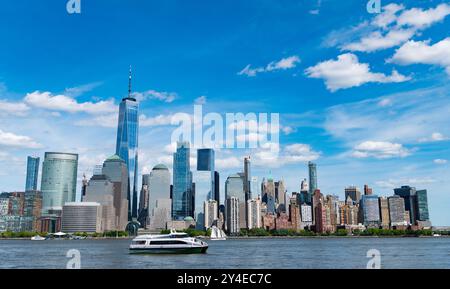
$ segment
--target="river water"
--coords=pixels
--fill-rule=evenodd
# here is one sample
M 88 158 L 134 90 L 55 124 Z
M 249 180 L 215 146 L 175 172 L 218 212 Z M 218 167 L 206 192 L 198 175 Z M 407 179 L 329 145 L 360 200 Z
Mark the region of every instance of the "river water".
M 450 238 L 291 238 L 275 238 L 273 239 L 230 239 L 226 241 L 208 241 L 209 247 L 207 254 L 187 255 L 130 255 L 128 251 L 130 240 L 125 239 L 95 240 L 49 240 L 40 242 L 24 240 L 0 240 L 0 268 L 55 268 L 64 269 L 70 260 L 66 255 L 69 250 L 74 249 L 80 252 L 81 268 L 131 268 L 144 269 L 148 268 L 169 269 L 215 269 L 236 269 L 240 268 L 257 269 L 306 268 L 365 268 L 370 260 L 367 256 L 367 252 L 372 249 L 378 250 L 380 255 L 381 268 L 445 268 L 450 269 Z

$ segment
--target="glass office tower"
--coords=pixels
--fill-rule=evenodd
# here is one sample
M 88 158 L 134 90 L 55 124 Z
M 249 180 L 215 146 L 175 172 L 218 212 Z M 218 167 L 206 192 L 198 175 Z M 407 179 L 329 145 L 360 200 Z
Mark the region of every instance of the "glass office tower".
M 37 189 L 38 175 L 40 162 L 40 158 L 38 157 L 34 157 L 28 156 L 27 161 L 27 171 L 26 180 L 25 191 L 36 191 Z
M 317 188 L 317 167 L 315 163 L 310 162 L 308 163 L 309 175 L 309 194 L 312 196 Z
M 137 218 L 138 208 L 137 203 L 138 197 L 137 193 L 138 185 L 138 135 L 139 119 L 138 114 L 139 106 L 137 100 L 131 96 L 131 69 L 130 69 L 128 97 L 124 98 L 120 104 L 119 111 L 119 116 L 117 133 L 116 154 L 125 161 L 128 169 L 128 173 L 129 185 L 127 197 L 129 201 L 129 213 L 128 217 L 130 221 Z
M 173 181 L 172 204 L 172 216 L 174 220 L 181 220 L 187 217 L 195 217 L 191 215 L 194 213 L 193 195 L 192 174 L 190 170 L 190 147 L 188 142 L 177 142 L 177 150 L 173 157 Z
M 42 211 L 44 215 L 59 213 L 66 202 L 75 202 L 76 194 L 77 177 L 78 155 L 76 154 L 64 153 L 46 152 L 42 170 L 41 190 L 43 198 Z

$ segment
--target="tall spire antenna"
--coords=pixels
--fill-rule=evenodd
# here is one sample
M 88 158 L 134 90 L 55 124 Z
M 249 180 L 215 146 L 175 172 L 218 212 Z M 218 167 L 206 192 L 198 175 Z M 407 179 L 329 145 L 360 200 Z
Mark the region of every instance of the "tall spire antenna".
M 132 67 L 130 64 L 129 73 L 129 84 L 128 93 L 128 97 L 131 98 L 132 84 Z

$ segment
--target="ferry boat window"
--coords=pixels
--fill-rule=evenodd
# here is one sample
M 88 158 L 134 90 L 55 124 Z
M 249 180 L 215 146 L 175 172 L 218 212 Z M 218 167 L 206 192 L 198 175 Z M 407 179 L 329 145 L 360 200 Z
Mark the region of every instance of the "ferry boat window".
M 186 242 L 179 240 L 164 240 L 158 241 L 160 240 L 155 240 L 150 242 L 151 245 L 171 245 L 186 244 Z
M 146 243 L 146 241 L 144 240 L 141 240 L 137 241 L 133 241 L 132 244 L 135 245 L 145 245 Z

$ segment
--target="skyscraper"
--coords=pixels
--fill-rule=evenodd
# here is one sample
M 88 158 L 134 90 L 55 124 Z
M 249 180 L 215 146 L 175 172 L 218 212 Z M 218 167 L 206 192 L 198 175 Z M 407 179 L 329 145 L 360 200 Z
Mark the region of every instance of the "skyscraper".
M 399 196 L 395 195 L 388 198 L 389 212 L 390 223 L 391 227 L 401 226 L 405 226 L 408 224 L 405 220 L 405 203 L 403 198 Z
M 209 186 L 207 194 L 206 200 L 213 199 L 214 199 L 215 195 L 215 187 L 216 189 L 215 182 L 215 153 L 213 149 L 209 149 L 207 148 L 205 149 L 198 149 L 197 152 L 197 171 L 204 172 L 206 172 L 205 171 L 210 173 L 209 182 Z
M 346 198 L 346 201 L 349 196 L 352 200 L 354 204 L 359 204 L 361 197 L 361 193 L 357 187 L 355 186 L 350 186 L 346 188 L 345 189 L 345 200 Z
M 192 215 L 194 211 L 193 202 L 194 198 L 193 191 L 192 174 L 190 170 L 190 148 L 188 142 L 177 142 L 177 150 L 173 156 L 173 178 L 172 213 L 173 220 L 182 220 L 186 217 L 195 217 Z
M 218 205 L 216 201 L 214 200 L 209 200 L 204 202 L 204 229 L 207 229 L 213 226 L 216 222 L 218 218 Z
M 226 198 L 226 224 L 227 230 L 231 235 L 235 235 L 239 233 L 240 231 L 240 225 L 239 227 L 240 219 L 239 201 L 236 197 L 230 196 L 232 197 Z
M 245 157 L 244 160 L 244 189 L 246 200 L 245 198 L 246 203 L 247 201 L 252 199 L 251 184 L 251 164 L 250 157 Z
M 37 189 L 38 175 L 39 170 L 40 158 L 38 157 L 34 157 L 28 156 L 27 161 L 27 169 L 26 180 L 25 191 L 36 191 Z
M 378 196 L 374 195 L 363 195 L 361 199 L 361 207 L 363 215 L 363 221 L 365 226 L 378 227 L 379 227 L 380 223 L 380 212 Z
M 116 211 L 115 214 L 118 218 L 117 225 L 120 230 L 124 230 L 127 225 L 129 214 L 128 187 L 129 189 L 128 178 L 128 170 L 125 161 L 118 156 L 114 155 L 104 161 L 101 174 L 106 175 L 113 184 L 114 190 L 114 206 Z
M 430 220 L 429 215 L 428 205 L 427 190 L 418 190 L 416 191 L 417 199 L 417 220 L 419 221 L 423 221 L 425 222 Z
M 214 201 L 215 199 L 220 207 L 220 176 L 218 171 L 215 171 L 214 174 L 214 180 L 215 188 L 214 193 L 215 191 Z
M 238 174 L 233 174 L 228 177 L 226 181 L 225 186 L 226 201 L 231 198 L 235 198 L 233 205 L 235 202 L 239 212 L 239 217 L 238 228 L 247 228 L 246 221 L 246 207 L 244 187 L 243 177 Z M 225 215 L 227 219 L 230 215 Z M 227 207 L 227 213 L 229 212 Z
M 315 163 L 310 162 L 308 163 L 309 175 L 309 191 L 310 195 L 313 195 L 318 186 L 317 185 L 317 167 Z
M 413 226 L 416 222 L 417 210 L 417 203 L 416 199 L 417 197 L 415 188 L 408 186 L 401 186 L 403 187 L 394 189 L 394 194 L 399 196 L 403 198 L 404 199 L 405 207 L 405 211 L 409 211 L 410 217 L 410 222 Z
M 130 67 L 128 96 L 122 99 L 119 109 L 119 113 L 116 148 L 116 154 L 125 161 L 128 171 L 128 190 L 127 197 L 129 201 L 129 220 L 136 219 L 138 211 L 137 201 L 138 199 L 137 193 L 138 179 L 138 135 L 139 121 L 138 112 L 139 106 L 137 100 L 132 97 L 131 88 L 131 82 L 132 76 Z
M 78 160 L 78 155 L 69 153 L 46 152 L 43 164 L 41 184 L 41 190 L 43 198 L 42 210 L 44 215 L 49 214 L 57 214 L 61 212 L 63 207 L 66 202 L 74 202 L 76 197 L 77 174 Z
M 148 214 L 150 221 L 150 230 L 162 229 L 166 229 L 166 223 L 171 220 L 171 211 L 170 186 L 171 188 L 170 172 L 166 165 L 161 164 L 157 164 L 152 170 L 149 176 L 148 185 L 149 197 L 149 201 Z

